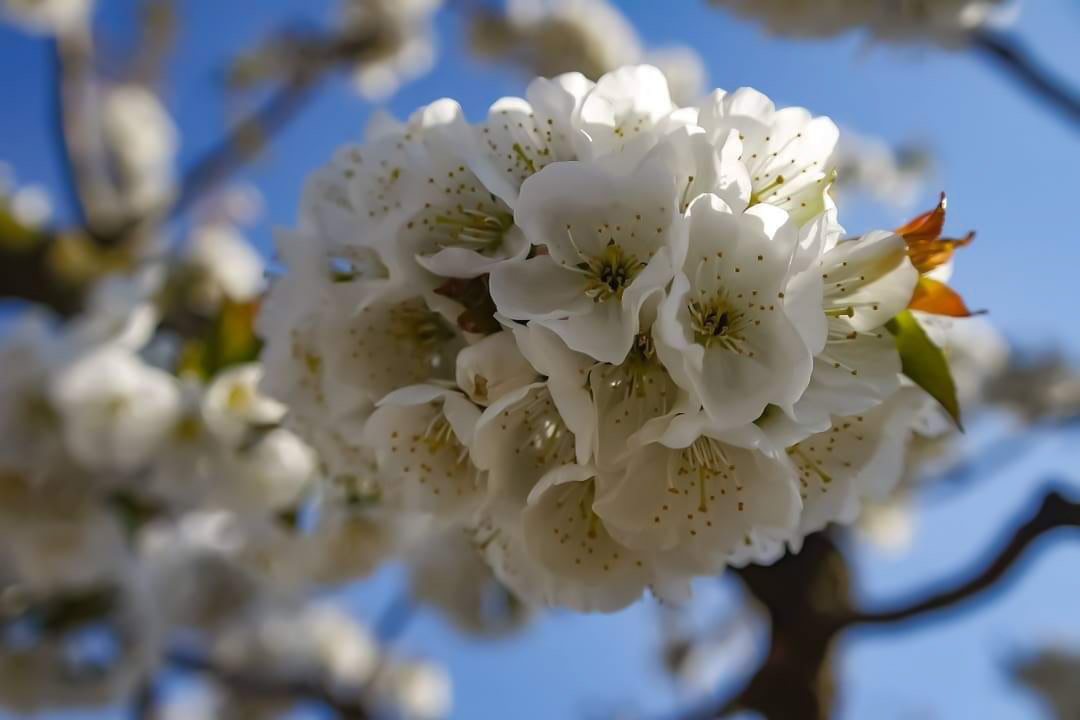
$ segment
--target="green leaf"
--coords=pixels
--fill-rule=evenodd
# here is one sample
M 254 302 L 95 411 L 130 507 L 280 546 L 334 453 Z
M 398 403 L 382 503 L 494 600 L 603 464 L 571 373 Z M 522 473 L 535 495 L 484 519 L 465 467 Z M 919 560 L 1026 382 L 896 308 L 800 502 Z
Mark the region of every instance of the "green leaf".
M 902 363 L 902 373 L 938 401 L 954 421 L 959 429 L 963 431 L 956 389 L 947 360 L 941 348 L 933 343 L 910 311 L 906 309 L 887 323 L 886 327 L 893 335 Z

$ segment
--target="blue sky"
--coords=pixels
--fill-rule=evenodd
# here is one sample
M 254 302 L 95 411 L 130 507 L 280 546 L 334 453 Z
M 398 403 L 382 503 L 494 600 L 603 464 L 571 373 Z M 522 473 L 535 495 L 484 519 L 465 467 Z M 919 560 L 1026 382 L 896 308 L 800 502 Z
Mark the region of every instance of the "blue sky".
M 966 54 L 868 45 L 861 37 L 799 42 L 774 40 L 698 1 L 633 0 L 621 4 L 649 45 L 688 43 L 705 56 L 713 87 L 755 86 L 782 104 L 802 104 L 848 128 L 898 141 L 926 141 L 938 157 L 938 174 L 921 204 L 930 206 L 941 188 L 950 194 L 949 231 L 978 230 L 976 245 L 961 251 L 954 281 L 973 307 L 990 309 L 990 318 L 1010 337 L 1029 346 L 1080 350 L 1075 314 L 1080 307 L 1080 226 L 1076 221 L 1080 134 L 1043 106 L 1034 103 L 987 63 Z M 842 660 L 841 718 L 1040 718 L 1036 704 L 1002 680 L 1002 661 L 1042 639 L 1080 636 L 1076 605 L 1080 592 L 1080 545 L 1059 543 L 1036 559 L 1008 592 L 976 611 L 907 632 L 865 633 L 848 638 Z M 675 695 L 657 671 L 656 607 L 646 603 L 611 617 L 588 617 L 555 612 L 518 635 L 492 643 L 474 643 L 424 612 L 401 641 L 402 650 L 434 656 L 450 666 L 456 685 L 456 718 L 572 718 L 617 706 L 669 710 Z M 971 490 L 952 496 L 929 495 L 921 501 L 916 545 L 900 559 L 861 551 L 856 560 L 861 591 L 868 598 L 888 598 L 916 590 L 975 556 L 1041 480 L 1051 474 L 1079 487 L 1074 438 L 1050 434 L 1019 462 L 981 478 Z M 317 24 L 333 11 L 328 0 L 194 0 L 182 4 L 182 26 L 165 93 L 184 134 L 182 160 L 187 163 L 219 137 L 228 117 L 218 81 L 227 58 L 290 19 Z M 253 240 L 267 248 L 271 227 L 294 223 L 302 179 L 343 143 L 360 138 L 372 109 L 336 77 L 266 155 L 242 175 L 266 195 L 266 217 L 253 229 Z M 14 165 L 21 180 L 59 189 L 60 168 L 50 129 L 47 49 L 43 41 L 0 27 L 0 81 L 8 99 L 0 116 L 0 160 Z M 499 96 L 521 93 L 525 81 L 516 72 L 472 61 L 461 46 L 460 18 L 445 11 L 438 20 L 443 52 L 436 70 L 395 95 L 388 109 L 400 116 L 440 96 L 453 95 L 475 119 Z M 1015 32 L 1054 70 L 1080 88 L 1080 4 L 1073 0 L 1028 1 Z M 841 207 L 841 219 L 851 231 L 896 226 L 906 213 L 872 206 Z M 130 37 L 133 0 L 104 0 L 98 23 L 107 37 L 123 42 Z M 346 597 L 363 613 L 374 613 L 399 579 L 392 569 Z M 972 432 L 972 445 L 1005 430 L 997 423 Z

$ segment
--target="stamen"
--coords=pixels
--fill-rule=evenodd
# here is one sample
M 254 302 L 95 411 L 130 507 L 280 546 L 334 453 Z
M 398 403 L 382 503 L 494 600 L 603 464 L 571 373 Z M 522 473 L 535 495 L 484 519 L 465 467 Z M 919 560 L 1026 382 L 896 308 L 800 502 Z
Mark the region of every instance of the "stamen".
M 729 306 L 722 292 L 718 292 L 708 301 L 691 301 L 688 305 L 688 309 L 695 342 L 707 348 L 716 345 L 741 355 L 748 353 L 741 332 L 746 326 L 746 319 L 742 314 Z
M 455 333 L 442 316 L 417 303 L 409 303 L 394 307 L 390 312 L 390 323 L 389 335 L 394 338 L 408 341 L 423 349 L 431 349 L 439 346 L 455 337 Z
M 777 175 L 773 181 L 759 190 L 752 193 L 750 198 L 749 205 L 752 206 L 764 202 L 769 193 L 775 194 L 778 190 L 785 182 L 785 177 L 782 175 Z
M 457 210 L 462 216 L 455 216 L 452 209 L 448 213 L 435 215 L 434 220 L 440 231 L 436 236 L 435 243 L 439 249 L 450 247 L 467 247 L 487 256 L 492 256 L 501 248 L 504 237 L 514 224 L 512 214 L 495 209 L 489 211 L 483 207 L 471 208 L 463 208 L 459 206 Z
M 798 457 L 805 464 L 807 468 L 819 477 L 824 484 L 828 484 L 832 482 L 831 476 L 824 471 L 817 462 L 814 461 L 808 454 L 804 452 L 800 446 L 796 445 L 787 449 L 788 454 Z
M 613 239 L 608 242 L 602 255 L 591 259 L 578 265 L 579 269 L 586 273 L 586 286 L 585 295 L 597 302 L 604 302 L 614 297 L 620 299 L 624 290 L 646 265 L 633 255 L 625 253 L 621 247 Z

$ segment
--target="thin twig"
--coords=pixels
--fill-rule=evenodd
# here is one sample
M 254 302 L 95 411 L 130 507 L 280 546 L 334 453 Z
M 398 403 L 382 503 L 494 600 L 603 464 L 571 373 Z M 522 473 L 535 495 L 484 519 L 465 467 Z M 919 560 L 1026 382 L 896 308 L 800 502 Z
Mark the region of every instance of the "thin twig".
M 300 81 L 289 81 L 276 90 L 267 102 L 235 126 L 228 136 L 213 147 L 188 170 L 184 177 L 179 194 L 169 213 L 172 218 L 178 217 L 188 210 L 202 194 L 214 188 L 257 153 L 267 140 L 286 126 L 306 104 L 313 94 L 314 84 L 313 78 Z
M 65 187 L 78 224 L 92 225 L 102 197 L 107 189 L 100 187 L 102 177 L 98 169 L 98 140 L 95 136 L 96 120 L 88 116 L 88 101 L 93 89 L 93 49 L 89 30 L 81 29 L 59 34 L 51 42 L 51 53 L 54 70 L 54 92 L 52 100 L 55 133 L 65 173 Z
M 1080 93 L 1042 67 L 1034 58 L 1017 40 L 998 33 L 982 30 L 972 33 L 973 48 L 984 57 L 996 63 L 1026 90 L 1037 98 L 1046 102 L 1062 113 L 1075 127 L 1080 128 Z
M 1007 538 L 984 566 L 969 577 L 944 590 L 924 595 L 924 599 L 902 604 L 894 608 L 875 611 L 856 612 L 837 620 L 841 627 L 852 625 L 889 625 L 927 616 L 940 610 L 952 608 L 974 598 L 985 599 L 1007 586 L 1007 576 L 1031 545 L 1044 536 L 1059 528 L 1080 528 L 1080 503 L 1066 499 L 1059 490 L 1053 489 L 1047 492 L 1032 516 L 1009 533 Z
M 216 664 L 213 660 L 187 651 L 174 650 L 166 654 L 166 662 L 174 668 L 207 675 L 234 691 L 242 694 L 278 698 L 286 700 L 312 700 L 322 703 L 347 720 L 367 720 L 374 716 L 364 703 L 356 699 L 341 697 L 320 683 L 300 678 L 278 678 L 245 669 L 235 669 Z
M 179 194 L 169 213 L 169 218 L 175 218 L 187 211 L 202 194 L 215 187 L 249 160 L 272 137 L 288 125 L 306 105 L 326 73 L 345 63 L 359 61 L 380 42 L 380 38 L 372 32 L 353 32 L 343 36 L 326 38 L 287 38 L 287 46 L 295 64 L 282 84 L 263 105 L 235 126 L 229 134 L 197 160 L 184 175 Z

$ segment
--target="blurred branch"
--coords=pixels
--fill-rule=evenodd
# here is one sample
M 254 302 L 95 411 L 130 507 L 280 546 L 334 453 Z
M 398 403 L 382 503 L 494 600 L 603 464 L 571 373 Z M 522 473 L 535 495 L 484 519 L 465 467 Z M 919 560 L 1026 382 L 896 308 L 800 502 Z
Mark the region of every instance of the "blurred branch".
M 201 195 L 219 184 L 259 151 L 265 143 L 289 124 L 306 105 L 326 73 L 345 63 L 356 62 L 378 46 L 380 39 L 375 32 L 361 31 L 334 37 L 311 37 L 287 36 L 281 51 L 289 53 L 291 61 L 287 76 L 264 104 L 237 124 L 228 135 L 196 161 L 185 174 L 179 195 L 169 213 L 174 218 L 188 210 Z
M 152 0 L 139 7 L 139 25 L 140 35 L 134 55 L 128 63 L 127 73 L 130 82 L 135 82 L 149 87 L 158 84 L 163 73 L 165 61 L 173 49 L 177 21 L 175 8 L 171 0 Z
M 1017 41 L 1002 34 L 984 30 L 972 32 L 973 47 L 981 55 L 994 62 L 1026 90 L 1037 98 L 1056 108 L 1075 126 L 1080 127 L 1080 94 L 1040 65 L 1028 51 Z
M 92 43 L 88 30 L 58 35 L 52 42 L 52 55 L 55 72 L 54 118 L 56 136 L 65 173 L 65 186 L 78 223 L 86 225 L 90 224 L 95 200 L 93 187 L 97 184 L 94 157 L 93 123 L 88 122 L 83 112 L 92 81 Z
M 75 280 L 62 277 L 55 269 L 55 252 L 60 244 L 55 236 L 45 236 L 29 245 L 15 242 L 0 231 L 0 299 L 17 299 L 43 304 L 63 316 L 70 316 L 82 307 L 86 284 Z
M 245 669 L 233 669 L 216 664 L 210 659 L 185 651 L 174 650 L 166 655 L 166 662 L 175 668 L 209 676 L 236 693 L 300 701 L 318 701 L 346 720 L 367 720 L 373 716 L 364 703 L 354 699 L 340 697 L 322 684 L 299 678 L 292 679 L 272 677 Z
M 956 606 L 970 599 L 989 597 L 1003 588 L 1006 584 L 1000 583 L 1023 556 L 1028 547 L 1044 536 L 1059 528 L 1080 528 L 1080 503 L 1066 499 L 1057 488 L 1046 492 L 1035 513 L 1027 520 L 1008 533 L 1005 541 L 991 554 L 988 562 L 979 570 L 953 587 L 928 595 L 921 600 L 880 611 L 857 612 L 837 620 L 840 625 L 883 625 L 902 622 Z

